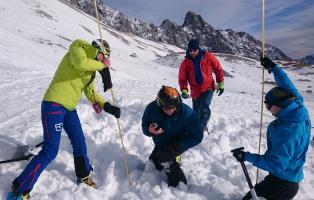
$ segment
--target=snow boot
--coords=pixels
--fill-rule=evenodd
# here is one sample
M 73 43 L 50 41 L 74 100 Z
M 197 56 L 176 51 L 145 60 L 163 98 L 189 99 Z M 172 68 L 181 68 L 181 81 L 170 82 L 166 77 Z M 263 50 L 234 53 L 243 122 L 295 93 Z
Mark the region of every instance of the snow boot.
M 78 184 L 83 183 L 90 187 L 95 188 L 97 188 L 96 182 L 89 176 L 82 178 L 77 178 L 77 184 L 80 185 Z
M 30 198 L 30 190 L 26 191 L 21 194 L 18 193 L 19 184 L 18 183 L 16 180 L 14 180 L 11 187 L 11 191 L 9 192 L 8 193 L 6 200 L 29 200 Z
M 30 200 L 30 195 L 29 193 L 24 195 L 21 194 L 17 196 L 14 195 L 13 192 L 8 192 L 8 194 L 6 200 Z
M 187 181 L 185 176 L 180 166 L 177 162 L 166 162 L 168 163 L 163 163 L 164 168 L 165 166 L 165 171 L 168 178 L 168 185 L 174 187 L 178 186 L 179 183 L 182 182 L 186 184 L 187 184 Z

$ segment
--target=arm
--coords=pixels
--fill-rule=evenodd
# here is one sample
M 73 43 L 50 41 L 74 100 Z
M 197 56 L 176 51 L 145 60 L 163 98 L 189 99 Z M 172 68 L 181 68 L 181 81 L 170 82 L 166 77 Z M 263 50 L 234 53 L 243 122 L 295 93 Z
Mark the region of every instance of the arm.
M 207 54 L 209 58 L 211 65 L 213 69 L 213 71 L 216 77 L 216 81 L 217 83 L 221 83 L 224 82 L 224 73 L 221 65 L 217 58 L 212 54 L 208 52 L 207 53 Z
M 272 69 L 271 71 L 273 72 L 275 80 L 277 85 L 286 89 L 292 92 L 296 97 L 297 98 L 302 98 L 300 94 L 293 83 L 292 82 L 284 70 L 279 67 L 279 65 L 275 65 L 277 66 L 273 68 Z
M 187 131 L 185 137 L 178 141 L 178 149 L 175 151 L 178 151 L 180 155 L 181 154 L 190 148 L 194 147 L 195 146 L 201 142 L 203 138 L 203 132 L 201 129 L 195 113 L 192 111 L 190 115 L 185 120 L 185 124 L 187 124 Z
M 180 88 L 181 91 L 185 89 L 186 90 L 188 91 L 188 81 L 187 83 L 188 77 L 187 66 L 185 60 L 181 63 L 179 70 L 179 73 L 178 80 Z
M 88 58 L 83 48 L 78 46 L 72 45 L 71 45 L 69 50 L 70 60 L 74 67 L 76 69 L 80 71 L 98 71 L 103 69 L 104 68 L 104 64 L 101 62 L 97 61 L 93 59 Z
M 142 117 L 142 125 L 141 123 L 143 133 L 145 133 L 143 134 L 150 137 L 152 136 L 149 132 L 149 125 L 151 122 L 150 118 L 150 114 L 149 109 L 150 111 L 149 104 L 145 109 L 144 113 Z
M 279 173 L 285 170 L 289 165 L 293 157 L 293 156 L 295 149 L 294 150 L 295 143 L 293 138 L 283 138 L 282 135 L 278 137 L 275 139 L 274 137 L 272 144 L 272 149 L 266 151 L 264 155 L 253 154 L 249 153 L 249 152 L 245 154 L 245 159 L 249 162 L 250 162 L 255 166 L 271 173 Z M 279 132 L 284 133 L 290 130 L 284 130 L 289 128 L 284 128 Z
M 97 103 L 101 106 L 102 110 L 105 102 L 103 98 L 96 92 L 94 85 L 94 81 L 91 81 L 84 89 L 84 93 L 88 100 L 92 103 L 98 102 Z

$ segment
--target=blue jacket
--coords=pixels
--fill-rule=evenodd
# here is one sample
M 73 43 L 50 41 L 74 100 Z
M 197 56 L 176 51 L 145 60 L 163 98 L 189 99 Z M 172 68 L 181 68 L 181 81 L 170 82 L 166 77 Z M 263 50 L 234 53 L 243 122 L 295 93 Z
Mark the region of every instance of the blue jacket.
M 152 138 L 157 148 L 159 147 L 163 147 L 164 145 L 176 143 L 178 145 L 176 150 L 181 153 L 194 146 L 198 144 L 202 141 L 203 137 L 203 132 L 201 129 L 195 113 L 190 107 L 183 103 L 181 105 L 174 115 L 170 116 L 166 115 L 158 106 L 156 101 L 152 101 L 146 108 L 143 115 L 142 120 L 142 129 L 144 134 Z M 154 135 L 149 132 L 148 128 L 151 123 L 156 123 L 165 131 L 159 135 Z
M 306 154 L 310 141 L 311 123 L 309 119 L 308 112 L 304 106 L 302 97 L 284 71 L 278 66 L 272 69 L 277 85 L 285 88 L 292 92 L 296 98 L 293 101 L 290 105 L 276 113 L 275 116 L 277 119 L 271 122 L 267 130 L 267 149 L 264 155 L 253 154 L 249 153 L 245 153 L 245 159 L 257 167 L 267 171 L 271 174 L 282 179 L 292 182 L 300 182 L 304 177 L 303 170 L 303 166 L 305 162 Z

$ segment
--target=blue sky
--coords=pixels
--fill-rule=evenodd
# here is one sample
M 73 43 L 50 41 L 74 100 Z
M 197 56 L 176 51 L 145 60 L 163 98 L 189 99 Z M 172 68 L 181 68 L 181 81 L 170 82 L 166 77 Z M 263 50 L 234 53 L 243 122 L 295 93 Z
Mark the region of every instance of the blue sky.
M 216 29 L 225 29 L 230 28 L 236 31 L 245 31 L 261 41 L 261 28 L 262 0 L 171 0 L 158 0 L 154 1 L 148 0 L 104 0 L 105 3 L 112 7 L 117 9 L 128 16 L 132 17 L 136 17 L 145 22 L 152 23 L 159 26 L 164 19 L 169 19 L 181 25 L 183 23 L 186 12 L 190 10 L 200 14 L 203 18 L 206 21 Z M 282 50 L 289 56 L 293 58 L 299 58 L 310 54 L 314 54 L 314 0 L 265 0 L 266 10 L 266 42 L 276 46 Z

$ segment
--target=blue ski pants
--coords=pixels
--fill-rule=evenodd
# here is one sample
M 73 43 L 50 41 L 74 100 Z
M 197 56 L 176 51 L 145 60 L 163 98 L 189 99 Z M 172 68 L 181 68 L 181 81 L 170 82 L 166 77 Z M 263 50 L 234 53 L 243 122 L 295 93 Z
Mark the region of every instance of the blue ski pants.
M 75 109 L 71 111 L 66 110 L 64 107 L 59 104 L 52 102 L 43 101 L 41 108 L 41 117 L 43 129 L 44 136 L 44 142 L 41 150 L 30 162 L 26 167 L 22 173 L 15 179 L 13 183 L 15 186 L 18 194 L 30 192 L 42 172 L 47 166 L 57 155 L 59 148 L 60 141 L 62 128 L 64 129 L 68 136 L 71 142 L 73 150 L 75 170 L 77 178 L 82 178 L 88 176 L 92 169 L 89 163 L 89 160 L 87 156 L 87 150 L 84 136 L 79 118 Z
M 205 130 L 206 127 L 211 115 L 210 105 L 212 100 L 214 91 L 213 90 L 209 90 L 199 95 L 201 96 L 196 99 L 193 99 L 192 102 L 193 106 L 193 110 L 195 111 L 199 121 L 202 130 Z

